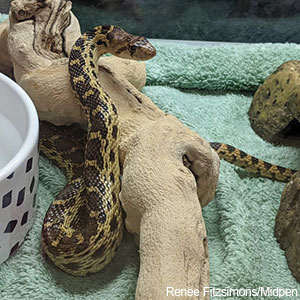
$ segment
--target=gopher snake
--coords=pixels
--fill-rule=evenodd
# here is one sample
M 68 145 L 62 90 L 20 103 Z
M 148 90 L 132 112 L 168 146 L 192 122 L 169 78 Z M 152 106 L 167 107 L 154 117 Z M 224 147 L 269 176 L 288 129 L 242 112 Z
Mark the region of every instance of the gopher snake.
M 75 43 L 71 51 L 69 61 L 69 72 L 71 80 L 71 84 L 79 103 L 87 118 L 88 127 L 85 148 L 80 150 L 75 145 L 67 151 L 73 161 L 77 159 L 77 165 L 72 165 L 61 153 L 65 146 L 59 134 L 41 138 L 41 152 L 66 170 L 69 182 L 54 200 L 47 212 L 44 220 L 42 232 L 42 247 L 45 254 L 61 269 L 74 275 L 84 275 L 98 271 L 110 262 L 120 244 L 123 233 L 123 223 L 122 212 L 118 197 L 120 189 L 120 173 L 118 149 L 119 145 L 119 125 L 117 111 L 109 96 L 100 85 L 98 78 L 98 60 L 101 55 L 108 53 L 124 58 L 139 60 L 146 60 L 152 58 L 155 54 L 155 48 L 143 37 L 134 36 L 115 26 L 109 25 L 105 26 L 99 26 L 83 34 Z M 68 138 L 67 129 L 62 134 L 64 138 Z M 84 151 L 84 163 L 80 160 Z
M 123 233 L 123 218 L 118 196 L 120 189 L 118 152 L 119 138 L 119 130 L 117 110 L 108 95 L 102 88 L 98 79 L 97 61 L 101 55 L 108 52 L 121 57 L 142 60 L 149 59 L 155 55 L 155 50 L 147 40 L 141 37 L 135 37 L 114 26 L 100 26 L 83 34 L 76 42 L 71 51 L 69 63 L 69 71 L 71 79 L 71 83 L 81 107 L 87 116 L 88 124 L 88 133 L 77 127 L 62 127 L 58 128 L 48 123 L 42 122 L 41 126 L 40 145 L 40 152 L 64 170 L 68 178 L 69 182 L 52 203 L 45 216 L 42 232 L 42 245 L 44 253 L 61 269 L 73 275 L 84 275 L 98 271 L 111 261 L 121 241 Z M 254 157 L 234 147 L 220 143 L 210 143 L 211 147 L 217 152 L 220 157 L 251 172 L 280 181 L 288 181 L 295 171 L 270 164 Z
M 291 177 L 298 171 L 287 168 L 272 164 L 257 158 L 237 148 L 227 144 L 214 142 L 211 142 L 210 145 L 217 153 L 221 159 L 223 159 L 233 164 L 243 168 L 252 173 L 256 173 L 259 176 L 266 177 L 278 181 L 287 182 L 291 180 Z

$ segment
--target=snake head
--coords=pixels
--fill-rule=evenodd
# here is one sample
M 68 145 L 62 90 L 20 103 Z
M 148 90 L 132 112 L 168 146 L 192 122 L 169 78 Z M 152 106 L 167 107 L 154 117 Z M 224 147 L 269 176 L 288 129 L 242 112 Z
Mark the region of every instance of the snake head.
M 114 26 L 113 30 L 108 34 L 108 37 L 111 50 L 110 52 L 114 55 L 122 58 L 131 59 L 141 61 L 149 60 L 156 55 L 156 50 L 152 44 L 144 37 L 139 36 L 135 36 L 126 32 L 122 29 L 118 27 Z
M 127 48 L 127 55 L 129 54 L 131 59 L 143 61 L 148 60 L 155 56 L 156 54 L 156 50 L 154 47 L 146 38 L 142 37 L 133 37 Z

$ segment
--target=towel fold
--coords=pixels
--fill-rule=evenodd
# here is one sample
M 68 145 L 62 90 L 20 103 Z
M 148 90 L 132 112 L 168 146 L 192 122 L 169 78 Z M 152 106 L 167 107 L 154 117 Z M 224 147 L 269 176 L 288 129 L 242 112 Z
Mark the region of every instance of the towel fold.
M 184 44 L 156 43 L 157 49 L 157 57 L 147 63 L 147 85 L 143 90 L 161 109 L 176 116 L 185 124 L 208 140 L 229 143 L 262 159 L 288 167 L 299 168 L 300 154 L 297 148 L 286 147 L 276 147 L 265 142 L 254 133 L 250 126 L 247 114 L 254 91 L 263 80 L 283 62 L 300 57 L 300 46 L 292 44 L 281 45 L 277 44 L 202 46 L 189 46 Z M 251 175 L 237 167 L 222 161 L 220 171 L 220 176 L 215 198 L 204 210 L 204 216 L 208 237 L 211 277 L 211 286 L 251 289 L 262 287 L 299 288 L 299 284 L 295 281 L 288 269 L 284 253 L 279 247 L 273 234 L 275 218 L 284 184 Z M 33 227 L 22 246 L 14 256 L 0 266 L 0 299 L 83 299 L 87 300 L 102 299 L 134 299 L 139 264 L 138 251 L 130 235 L 126 234 L 121 247 L 111 264 L 98 273 L 84 278 L 73 277 L 44 262 L 40 249 L 40 236 L 43 218 L 50 203 L 66 182 L 62 173 L 41 157 L 40 162 L 40 175 L 37 212 Z M 248 296 L 243 299 L 278 299 L 275 297 L 253 297 Z M 242 299 L 237 296 L 233 296 L 229 299 Z M 210 299 L 226 299 L 215 296 Z

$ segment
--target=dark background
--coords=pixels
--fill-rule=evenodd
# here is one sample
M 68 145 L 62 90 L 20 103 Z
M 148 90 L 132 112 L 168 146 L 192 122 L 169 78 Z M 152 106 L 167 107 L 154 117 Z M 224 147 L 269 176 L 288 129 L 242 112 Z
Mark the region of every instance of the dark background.
M 0 0 L 0 12 L 5 13 L 7 13 L 9 9 L 10 1 L 8 0 Z
M 300 0 L 163 0 L 82 0 L 73 0 L 73 11 L 79 20 L 83 31 L 100 24 L 113 24 L 118 25 L 130 32 L 152 38 L 234 42 L 291 42 L 300 43 Z M 0 12 L 8 12 L 10 1 L 0 0 Z

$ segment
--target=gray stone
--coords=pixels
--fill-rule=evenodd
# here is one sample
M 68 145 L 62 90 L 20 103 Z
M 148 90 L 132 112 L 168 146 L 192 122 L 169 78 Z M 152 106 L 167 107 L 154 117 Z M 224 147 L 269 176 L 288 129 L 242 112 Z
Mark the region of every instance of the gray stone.
M 293 179 L 286 185 L 282 195 L 279 209 L 276 217 L 275 228 L 275 235 L 279 243 L 281 248 L 285 251 L 286 256 L 288 265 L 293 275 L 298 282 L 300 282 L 300 176 L 299 172 L 295 174 Z
M 300 61 L 293 60 L 284 63 L 280 66 L 277 69 L 274 73 L 270 75 L 258 89 L 255 94 L 248 113 L 251 125 L 254 131 L 265 140 L 274 143 L 279 143 L 296 146 L 300 146 L 300 76 Z

